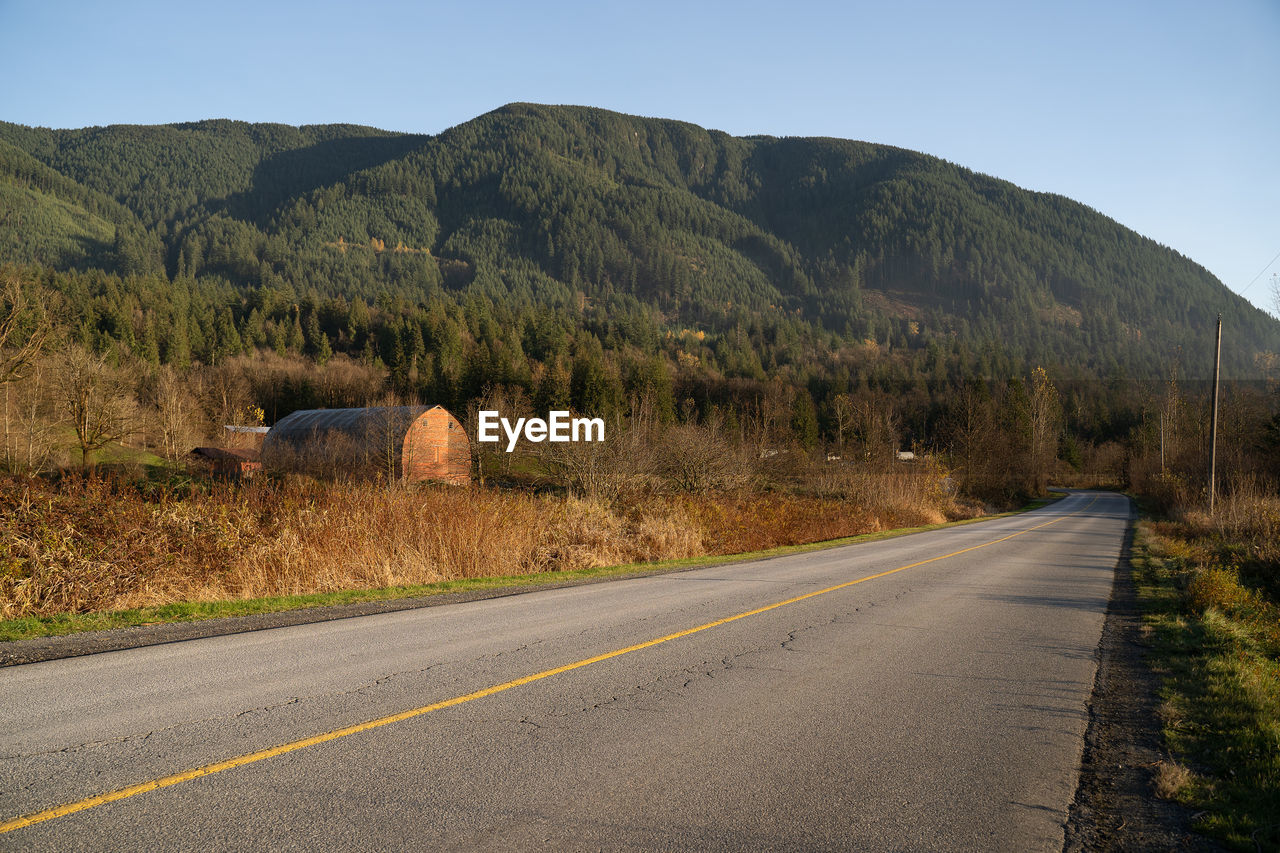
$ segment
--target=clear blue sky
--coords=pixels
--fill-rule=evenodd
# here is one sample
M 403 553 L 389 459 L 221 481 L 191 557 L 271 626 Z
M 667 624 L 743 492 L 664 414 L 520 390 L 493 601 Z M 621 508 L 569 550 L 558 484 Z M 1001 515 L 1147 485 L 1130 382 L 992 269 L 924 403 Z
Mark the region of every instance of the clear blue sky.
M 457 2 L 179 2 L 0 0 L 0 120 L 51 127 L 174 122 L 217 117 L 296 124 L 347 122 L 432 134 L 511 101 L 580 104 L 687 121 L 737 134 L 820 135 L 853 138 L 917 149 L 1033 189 L 1066 194 L 1193 258 L 1239 292 L 1258 276 L 1245 295 L 1267 309 L 1280 246 L 1280 0 L 1151 0 L 807 2 Z

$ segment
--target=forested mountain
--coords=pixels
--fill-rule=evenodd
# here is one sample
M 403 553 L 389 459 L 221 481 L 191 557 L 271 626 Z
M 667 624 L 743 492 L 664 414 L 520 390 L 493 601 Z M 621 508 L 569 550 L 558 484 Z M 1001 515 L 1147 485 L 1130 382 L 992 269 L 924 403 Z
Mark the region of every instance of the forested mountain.
M 66 297 L 69 324 L 86 345 L 121 343 L 151 362 L 208 363 L 258 347 L 300 351 L 322 360 L 335 350 L 383 361 L 399 384 L 439 399 L 458 400 L 495 381 L 535 387 L 544 372 L 603 369 L 617 378 L 660 355 L 690 380 L 783 379 L 795 384 L 1006 379 L 1043 363 L 1059 378 L 1158 378 L 1179 361 L 1184 375 L 1205 375 L 1213 320 L 1222 311 L 1232 331 L 1225 375 L 1252 377 L 1257 353 L 1280 350 L 1280 325 L 1226 289 L 1199 265 L 1066 197 L 1032 192 L 923 154 L 849 140 L 730 136 L 683 123 L 627 116 L 596 109 L 513 104 L 431 137 L 345 125 L 294 127 L 217 120 L 190 124 L 50 130 L 0 123 L 0 258 L 46 270 L 46 285 Z

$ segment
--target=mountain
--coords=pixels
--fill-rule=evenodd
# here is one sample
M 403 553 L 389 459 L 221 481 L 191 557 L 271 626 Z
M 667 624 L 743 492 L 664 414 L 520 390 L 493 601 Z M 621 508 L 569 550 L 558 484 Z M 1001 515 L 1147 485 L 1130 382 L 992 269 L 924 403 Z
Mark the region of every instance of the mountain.
M 898 374 L 1009 374 L 1043 363 L 1072 378 L 1156 378 L 1178 359 L 1190 375 L 1205 374 L 1214 318 L 1223 313 L 1234 344 L 1223 352 L 1226 376 L 1251 377 L 1257 353 L 1280 350 L 1280 324 L 1229 291 L 1200 265 L 1069 198 L 1030 191 L 921 153 L 866 142 L 812 138 L 735 137 L 680 122 L 634 117 L 588 108 L 512 104 L 431 137 L 346 125 L 295 127 L 216 120 L 189 124 L 50 130 L 0 123 L 0 258 L 85 276 L 95 268 L 138 281 L 135 318 L 83 320 L 137 344 L 151 321 L 163 339 L 181 311 L 146 305 L 148 298 L 204 306 L 209 317 L 190 320 L 191 352 L 213 357 L 234 330 L 229 350 L 265 338 L 267 325 L 301 327 L 308 348 L 317 349 L 311 316 L 331 347 L 359 352 L 361 343 L 348 318 L 356 301 L 389 315 L 439 303 L 451 317 L 478 302 L 491 307 L 502 326 L 550 315 L 567 328 L 588 327 L 610 352 L 624 345 L 652 353 L 660 336 L 703 335 L 687 348 L 689 370 L 719 376 L 811 375 L 892 352 L 907 353 Z M 528 336 L 507 346 L 537 359 Z M 183 347 L 161 339 L 160 354 Z

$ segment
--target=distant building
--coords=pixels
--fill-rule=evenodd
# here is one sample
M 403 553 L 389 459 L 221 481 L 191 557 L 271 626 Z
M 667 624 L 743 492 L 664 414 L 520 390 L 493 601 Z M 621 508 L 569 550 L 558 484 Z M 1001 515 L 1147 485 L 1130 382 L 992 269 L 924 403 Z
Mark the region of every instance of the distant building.
M 469 482 L 471 461 L 470 443 L 460 422 L 441 406 L 424 407 L 375 407 L 297 411 L 278 421 L 266 435 L 262 455 L 269 464 L 324 476 L 389 479 L 408 482 L 437 481 L 461 485 Z
M 260 455 L 258 449 L 240 448 L 197 447 L 190 452 L 197 463 L 202 465 L 210 472 L 218 475 L 237 479 L 242 478 L 249 478 L 261 470 Z

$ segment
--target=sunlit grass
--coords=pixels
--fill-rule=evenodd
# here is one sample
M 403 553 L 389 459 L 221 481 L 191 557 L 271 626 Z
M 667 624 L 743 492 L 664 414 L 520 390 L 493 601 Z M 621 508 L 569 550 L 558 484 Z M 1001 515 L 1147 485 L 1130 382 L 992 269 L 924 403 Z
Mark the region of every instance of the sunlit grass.
M 936 527 L 937 510 L 922 517 L 897 506 L 874 511 L 849 502 L 773 494 L 711 497 L 653 496 L 624 506 L 608 506 L 570 497 L 442 487 L 390 490 L 367 484 L 328 485 L 298 480 L 241 487 L 180 478 L 157 482 L 73 478 L 57 485 L 38 479 L 11 478 L 0 483 L 6 509 L 0 509 L 0 594 L 0 639 L 8 640 L 169 621 L 181 621 L 510 586 L 518 586 L 709 564 L 737 558 L 795 552 Z
M 1135 573 L 1154 643 L 1153 665 L 1165 674 L 1164 703 L 1161 712 L 1167 743 L 1187 772 L 1164 777 L 1166 793 L 1199 812 L 1196 827 L 1242 850 L 1280 849 L 1280 604 L 1273 598 L 1278 570 L 1274 552 L 1280 535 L 1280 498 L 1250 492 L 1229 501 L 1217 519 L 1194 515 L 1177 522 L 1140 523 L 1134 551 Z

